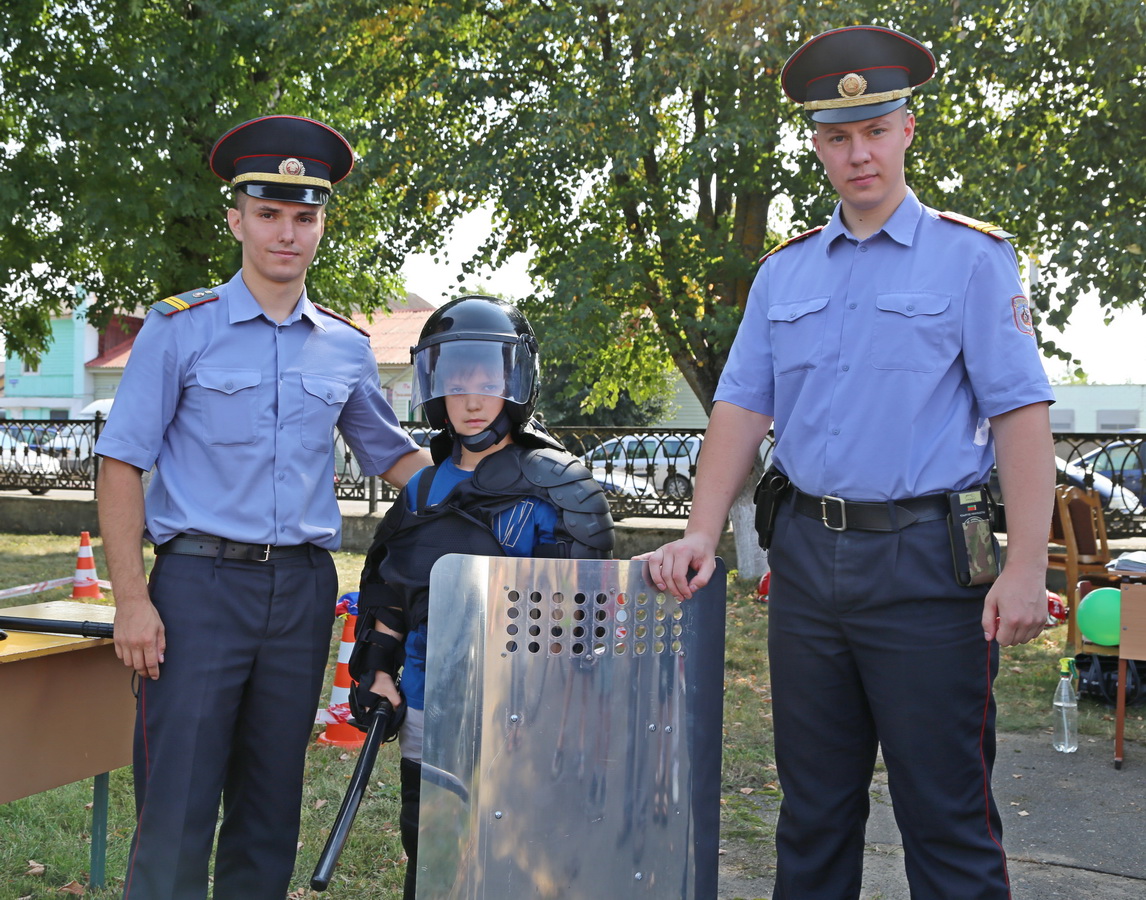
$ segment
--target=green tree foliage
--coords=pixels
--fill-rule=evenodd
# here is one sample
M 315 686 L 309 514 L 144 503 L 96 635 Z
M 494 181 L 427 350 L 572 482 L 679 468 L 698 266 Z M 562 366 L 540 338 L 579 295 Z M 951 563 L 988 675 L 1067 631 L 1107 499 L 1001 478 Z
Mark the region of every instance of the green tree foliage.
M 226 186 L 209 171 L 205 160 L 215 140 L 234 124 L 267 113 L 301 114 L 326 120 L 346 133 L 363 161 L 330 204 L 326 238 L 310 284 L 315 297 L 343 308 L 379 306 L 399 263 L 381 237 L 394 223 L 391 205 L 374 182 L 377 161 L 360 126 L 361 103 L 345 101 L 351 86 L 331 83 L 311 37 L 325 26 L 308 4 L 271 4 L 249 0 L 21 0 L 0 9 L 0 199 L 8 213 L 0 219 L 0 323 L 12 351 L 34 353 L 44 346 L 49 316 L 72 307 L 78 287 L 97 294 L 92 317 L 98 325 L 112 312 L 228 278 L 239 264 L 239 249 L 226 230 L 223 212 L 230 203 Z
M 930 181 L 963 206 L 969 191 L 972 206 L 966 211 L 994 217 L 1016 235 L 1016 248 L 1041 260 L 1043 281 L 1035 296 L 1044 324 L 1062 331 L 1080 294 L 1094 292 L 1106 308 L 1141 307 L 1146 299 L 1146 159 L 1137 147 L 1146 124 L 1146 55 L 1142 53 L 1146 8 L 1139 0 L 1029 0 L 1018 3 L 953 4 L 950 28 L 935 37 L 941 65 L 948 75 L 928 107 L 927 130 L 933 114 L 941 121 L 937 135 L 924 134 L 929 142 L 920 163 Z M 1040 334 L 1047 350 L 1066 358 L 1045 326 Z
M 706 403 L 723 366 L 761 247 L 766 243 L 768 210 L 781 193 L 804 193 L 801 180 L 779 149 L 783 116 L 774 74 L 796 32 L 772 3 L 650 2 L 627 4 L 450 2 L 403 4 L 373 18 L 368 6 L 359 10 L 362 26 L 374 29 L 376 58 L 363 54 L 356 76 L 390 94 L 394 105 L 380 112 L 379 133 L 409 176 L 406 196 L 435 204 L 442 224 L 479 202 L 492 202 L 501 225 L 479 256 L 495 263 L 516 251 L 533 250 L 533 273 L 547 301 L 539 312 L 550 324 L 549 355 L 572 361 L 590 388 L 589 404 L 611 405 L 623 384 L 638 403 L 652 394 L 669 359 Z M 427 138 L 420 145 L 403 136 L 412 126 Z
M 801 41 L 826 28 L 859 23 L 885 24 L 917 35 L 936 48 L 940 75 L 916 94 L 920 128 L 908 178 L 926 204 L 998 222 L 1016 233 L 1019 252 L 1037 253 L 1046 266 L 1041 298 L 1051 324 L 1061 326 L 1080 292 L 1095 288 L 1108 306 L 1142 302 L 1143 181 L 1146 165 L 1129 143 L 1141 129 L 1143 7 L 1138 0 L 952 3 L 682 0 L 598 3 L 455 0 L 391 5 L 380 13 L 371 5 L 335 4 L 369 40 L 351 62 L 354 78 L 389 99 L 380 105 L 377 135 L 405 179 L 398 193 L 406 210 L 433 208 L 442 233 L 460 211 L 491 202 L 501 226 L 473 262 L 495 264 L 514 252 L 531 249 L 546 316 L 562 326 L 549 350 L 574 362 L 591 389 L 588 403 L 609 402 L 623 384 L 639 399 L 670 358 L 702 401 L 709 405 L 761 252 L 785 234 L 825 221 L 835 200 L 809 147 L 801 113 L 781 96 L 777 78 L 784 59 Z
M 570 362 L 547 363 L 544 352 L 544 341 L 542 341 L 542 384 L 538 410 L 545 423 L 550 426 L 621 427 L 633 427 L 648 426 L 663 419 L 668 410 L 671 386 L 668 380 L 669 372 L 665 372 L 662 390 L 650 399 L 640 403 L 633 400 L 624 388 L 620 389 L 616 402 L 609 407 L 601 406 L 588 410 L 586 402 L 592 387 L 581 381 Z
M 1140 304 L 1146 287 L 1141 263 L 1146 162 L 1131 144 L 1143 130 L 1143 7 L 1140 0 L 898 0 L 754 0 L 644 0 L 604 3 L 545 0 L 423 0 L 383 4 L 361 0 L 307 0 L 283 5 L 250 0 L 86 0 L 68 5 L 41 0 L 4 9 L 0 96 L 0 190 L 13 218 L 0 224 L 0 325 L 18 340 L 43 337 L 42 312 L 67 306 L 77 283 L 98 291 L 99 313 L 223 277 L 235 266 L 235 249 L 219 236 L 224 198 L 202 160 L 214 137 L 236 121 L 273 110 L 323 117 L 348 133 L 364 160 L 336 201 L 315 292 L 346 307 L 374 295 L 408 250 L 439 247 L 459 213 L 490 203 L 499 226 L 472 262 L 473 268 L 531 250 L 537 295 L 524 299 L 535 322 L 545 321 L 549 356 L 570 361 L 590 389 L 587 403 L 610 405 L 623 386 L 638 403 L 655 394 L 666 364 L 676 365 L 702 402 L 709 405 L 761 252 L 785 235 L 825 221 L 834 200 L 808 145 L 803 116 L 780 93 L 778 71 L 793 48 L 815 32 L 845 24 L 876 23 L 904 29 L 935 48 L 941 71 L 914 101 L 920 122 L 908 178 L 925 203 L 997 222 L 1017 235 L 1016 247 L 1044 261 L 1043 322 L 1061 327 L 1080 292 L 1095 290 L 1107 306 Z

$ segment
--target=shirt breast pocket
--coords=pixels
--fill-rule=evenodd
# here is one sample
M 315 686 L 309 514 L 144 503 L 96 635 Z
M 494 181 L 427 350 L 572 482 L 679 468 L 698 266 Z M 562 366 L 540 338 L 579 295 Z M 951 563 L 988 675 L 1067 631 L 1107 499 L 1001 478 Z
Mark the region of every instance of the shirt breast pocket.
M 311 373 L 301 373 L 301 380 L 303 391 L 302 444 L 307 449 L 324 452 L 330 450 L 334 439 L 334 428 L 349 395 L 349 386 L 339 379 Z
M 202 388 L 207 442 L 213 445 L 232 445 L 253 443 L 256 438 L 258 388 L 261 382 L 260 370 L 203 367 L 195 370 L 196 383 Z
M 938 292 L 883 292 L 875 297 L 877 310 L 872 333 L 871 362 L 876 369 L 911 371 L 925 373 L 934 371 L 947 354 L 944 347 L 953 324 L 949 316 L 944 315 L 950 305 L 951 295 Z
M 826 307 L 829 299 L 828 294 L 789 301 L 774 302 L 769 305 L 768 313 L 771 329 L 771 345 L 775 375 L 816 367 L 821 351 L 826 320 L 825 315 L 815 315 Z

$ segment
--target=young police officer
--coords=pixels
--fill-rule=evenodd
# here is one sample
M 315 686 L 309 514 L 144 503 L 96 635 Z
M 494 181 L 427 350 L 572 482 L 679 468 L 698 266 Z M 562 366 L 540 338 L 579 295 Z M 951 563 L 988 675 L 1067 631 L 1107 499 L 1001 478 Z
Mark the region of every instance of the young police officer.
M 998 813 L 990 792 L 995 732 L 991 685 L 998 667 L 998 647 L 1029 641 L 1045 620 L 1046 541 L 1055 476 L 1047 409 L 1053 398 L 1042 368 L 1013 250 L 996 228 L 924 207 L 905 183 L 904 157 L 917 125 L 906 98 L 935 72 L 933 56 L 920 42 L 889 29 L 862 26 L 825 32 L 798 49 L 783 67 L 782 87 L 812 115 L 814 148 L 840 200 L 830 223 L 787 242 L 763 260 L 719 388 L 700 462 L 696 498 L 685 537 L 648 555 L 653 582 L 686 597 L 707 581 L 727 512 L 773 422 L 776 436 L 769 641 L 777 763 L 784 796 L 777 832 L 776 898 L 854 898 L 859 896 L 869 787 L 878 746 L 883 750 L 913 898 L 1004 898 L 1009 892 Z M 989 559 L 969 577 L 963 554 L 982 525 L 983 493 L 996 454 L 1009 525 L 1006 567 L 992 585 Z
M 97 450 L 103 458 L 99 483 L 100 520 L 116 601 L 116 654 L 139 675 L 134 771 L 138 820 L 124 885 L 128 900 L 204 898 L 220 797 L 224 808 L 213 875 L 216 900 L 283 900 L 292 874 L 299 825 L 303 764 L 328 653 L 338 584 L 330 552 L 339 546 L 341 519 L 333 488 L 333 430 L 339 428 L 366 472 L 400 485 L 429 460 L 406 436 L 380 392 L 377 369 L 367 337 L 344 319 L 314 305 L 306 293 L 305 276 L 323 234 L 327 198 L 354 163 L 350 147 L 340 134 L 319 122 L 290 116 L 268 116 L 239 125 L 221 138 L 211 152 L 211 169 L 236 189 L 226 222 L 242 247 L 243 268 L 226 284 L 179 295 L 154 304 L 138 337 Z M 148 584 L 143 573 L 142 538 L 155 543 L 157 558 Z M 156 468 L 144 503 L 140 473 Z

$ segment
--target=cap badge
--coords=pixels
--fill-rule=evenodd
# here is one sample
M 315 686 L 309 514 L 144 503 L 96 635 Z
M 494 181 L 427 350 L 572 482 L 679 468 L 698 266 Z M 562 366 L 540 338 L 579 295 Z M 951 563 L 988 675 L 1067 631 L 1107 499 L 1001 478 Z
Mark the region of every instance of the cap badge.
M 302 162 L 296 158 L 291 157 L 286 159 L 281 162 L 278 168 L 279 174 L 289 176 L 300 176 L 305 175 L 306 169 Z
M 850 73 L 843 76 L 838 83 L 838 90 L 841 97 L 848 99 L 856 98 L 863 95 L 867 88 L 868 84 L 867 80 L 861 75 L 854 73 Z

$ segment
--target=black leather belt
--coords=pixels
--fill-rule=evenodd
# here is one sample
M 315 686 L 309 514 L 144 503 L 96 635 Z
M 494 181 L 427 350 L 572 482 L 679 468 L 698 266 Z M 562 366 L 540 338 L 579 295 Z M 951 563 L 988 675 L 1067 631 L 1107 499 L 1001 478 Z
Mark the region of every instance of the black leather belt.
M 816 496 L 794 489 L 796 511 L 802 515 L 821 520 L 828 529 L 834 531 L 857 530 L 877 532 L 895 532 L 913 524 L 946 518 L 949 512 L 948 497 L 944 494 L 935 494 L 895 501 L 891 503 L 849 501 L 833 496 Z
M 222 558 L 227 559 L 260 562 L 267 562 L 272 560 L 305 555 L 310 551 L 311 544 L 284 546 L 235 542 L 212 536 L 183 534 L 155 547 L 155 554 L 176 554 L 209 557 L 218 557 L 222 546 Z

